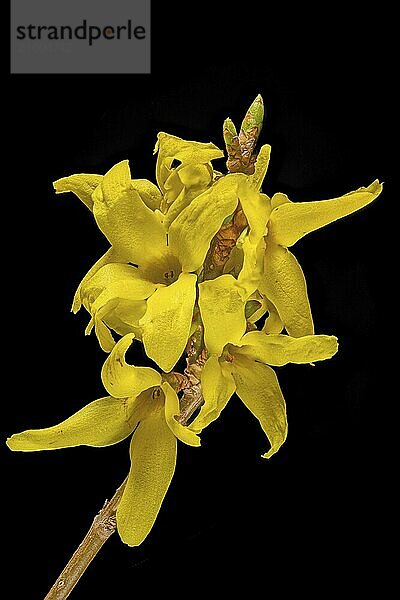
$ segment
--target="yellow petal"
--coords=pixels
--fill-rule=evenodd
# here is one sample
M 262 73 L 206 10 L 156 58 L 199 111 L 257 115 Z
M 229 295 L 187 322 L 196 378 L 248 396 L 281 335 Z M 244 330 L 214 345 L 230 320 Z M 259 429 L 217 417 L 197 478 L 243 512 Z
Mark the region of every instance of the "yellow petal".
M 267 300 L 263 295 L 256 291 L 247 299 L 245 312 L 247 321 L 254 324 L 266 313 L 268 309 L 268 305 Z M 251 312 L 248 311 L 249 303 L 253 303 L 253 307 L 250 304 Z M 252 308 L 255 306 L 255 310 Z
M 277 192 L 279 193 L 275 193 L 271 199 L 271 208 L 274 209 L 286 203 L 290 203 L 291 202 L 286 194 L 281 193 Z
M 146 300 L 135 301 L 117 298 L 112 298 L 99 307 L 94 313 L 85 331 L 85 335 L 90 335 L 94 324 L 96 334 L 101 348 L 108 353 L 115 347 L 115 341 L 109 329 L 112 329 L 122 336 L 132 332 L 139 339 L 141 339 L 141 329 L 139 325 L 140 320 L 146 312 Z
M 112 308 L 103 318 L 104 323 L 119 334 L 123 336 L 129 333 L 134 333 L 136 338 L 141 339 L 141 329 L 138 323 L 146 311 L 147 304 L 145 300 L 137 301 L 132 301 L 120 299 L 117 305 Z
M 209 185 L 212 180 L 213 173 L 212 168 L 209 164 L 187 164 L 176 170 L 179 176 L 179 177 L 186 189 L 193 188 L 205 188 Z
M 101 268 L 85 283 L 81 287 L 81 296 L 85 306 L 90 312 L 95 312 L 109 300 L 115 298 L 134 300 L 142 300 L 148 298 L 156 289 L 156 284 L 142 278 L 142 271 L 139 269 L 130 265 L 117 263 L 113 263 L 105 265 Z
M 168 229 L 177 216 L 198 196 L 206 190 L 211 185 L 213 178 L 213 169 L 209 164 L 206 165 L 190 165 L 174 170 L 180 184 L 174 194 L 174 202 L 169 206 L 168 211 L 164 218 L 164 226 Z M 165 195 L 168 204 L 171 202 L 170 190 Z M 177 192 L 179 188 L 179 195 Z
M 169 228 L 168 241 L 171 252 L 181 261 L 183 271 L 188 272 L 196 271 L 203 263 L 213 237 L 220 228 L 225 218 L 233 213 L 238 203 L 238 185 L 240 181 L 240 174 L 231 174 L 220 179 L 210 188 L 198 196 L 178 215 Z
M 229 367 L 226 362 L 219 361 L 217 356 L 213 355 L 208 359 L 203 368 L 201 374 L 202 393 L 204 398 L 204 405 L 202 406 L 198 416 L 194 419 L 190 426 L 193 431 L 200 432 L 212 422 L 218 418 L 230 399 L 234 392 L 236 387 Z
M 240 183 L 239 190 L 239 199 L 249 225 L 249 233 L 250 241 L 256 244 L 258 243 L 261 237 L 265 235 L 266 227 L 271 210 L 271 203 L 269 197 L 256 191 L 243 179 Z
M 255 163 L 255 171 L 253 175 L 249 176 L 249 179 L 252 184 L 258 191 L 261 187 L 267 171 L 270 159 L 271 147 L 270 145 L 263 145 L 260 150 Z
M 141 199 L 147 207 L 153 211 L 160 208 L 161 199 L 162 199 L 161 193 L 157 186 L 153 184 L 153 183 L 146 179 L 132 179 L 131 184 L 132 188 L 138 193 Z
M 130 448 L 131 466 L 127 482 L 116 515 L 118 531 L 123 542 L 131 546 L 137 546 L 141 544 L 151 530 L 171 481 L 174 473 L 176 461 L 176 438 L 170 430 L 165 420 L 164 410 L 159 410 L 140 422 L 133 436 Z
M 243 252 L 243 265 L 238 276 L 237 281 L 242 299 L 246 301 L 253 292 L 258 288 L 260 280 L 263 274 L 263 270 L 265 249 L 265 242 L 263 237 L 260 238 L 258 244 L 252 243 L 250 236 L 246 236 L 241 245 Z
M 314 329 L 310 306 L 308 300 L 306 282 L 301 267 L 291 252 L 281 246 L 268 242 L 264 260 L 264 275 L 260 281 L 259 289 L 268 299 L 272 301 L 278 311 L 280 317 L 284 324 L 289 335 L 296 337 L 314 334 Z
M 257 288 L 262 273 L 265 244 L 263 237 L 265 234 L 267 221 L 271 210 L 270 201 L 268 197 L 252 189 L 244 179 L 239 186 L 239 198 L 249 226 L 248 232 L 242 240 L 241 245 L 244 255 L 243 265 L 238 277 L 238 283 L 241 289 L 242 300 L 246 300 Z
M 68 192 L 73 192 L 92 212 L 93 208 L 93 202 L 92 195 L 94 191 L 100 184 L 103 178 L 103 175 L 87 174 L 78 174 L 62 178 L 52 183 L 57 194 Z
M 119 257 L 114 248 L 110 248 L 90 269 L 84 277 L 80 283 L 75 293 L 72 306 L 72 311 L 75 315 L 80 309 L 82 304 L 82 290 L 89 281 L 97 272 L 100 269 L 104 266 L 110 263 L 116 263 L 119 261 Z
M 105 315 L 99 313 L 94 317 L 93 321 L 95 329 L 95 333 L 98 340 L 99 344 L 103 351 L 107 353 L 111 352 L 115 345 L 115 341 L 109 329 L 105 324 L 102 319 Z M 88 335 L 88 330 L 92 329 L 90 328 L 91 324 L 90 322 L 85 334 Z
M 103 366 L 101 374 L 103 384 L 106 390 L 113 396 L 117 398 L 121 398 L 130 396 L 136 397 L 145 390 L 161 384 L 161 375 L 156 371 L 149 367 L 137 367 L 126 363 L 125 355 L 134 338 L 134 334 L 128 334 L 119 340 L 106 360 Z
M 167 209 L 169 205 L 173 203 L 177 200 L 179 196 L 184 196 L 185 187 L 180 178 L 177 169 L 171 169 L 167 178 L 164 185 L 165 190 L 164 197 L 164 202 L 162 208 L 163 212 Z
M 128 330 L 135 332 L 139 327 L 139 319 L 143 316 L 146 306 L 142 301 L 155 291 L 156 285 L 140 277 L 140 270 L 130 265 L 112 263 L 101 268 L 82 286 L 81 295 L 85 307 L 93 317 L 85 333 L 89 334 L 93 323 L 101 347 L 105 352 L 110 352 L 114 346 L 115 342 L 107 326 L 112 324 L 113 316 L 124 319 L 125 323 L 129 323 L 133 326 Z M 136 316 L 136 322 L 133 321 Z
M 288 247 L 294 244 L 305 235 L 326 225 L 338 219 L 346 216 L 366 206 L 380 195 L 382 186 L 377 179 L 369 187 L 364 187 L 340 197 L 331 200 L 297 203 L 289 202 L 275 208 L 271 214 L 269 224 L 269 235 L 275 242 Z
M 205 344 L 210 354 L 214 354 L 220 356 L 224 347 L 227 343 L 237 344 L 240 340 L 246 329 L 245 304 L 242 299 L 237 282 L 231 275 L 226 274 L 215 279 L 202 282 L 199 286 L 199 306 L 204 327 Z
M 182 273 L 176 281 L 170 285 L 159 289 L 147 300 L 147 311 L 140 321 L 143 333 L 142 337 L 146 353 L 153 360 L 167 373 L 171 370 L 182 354 L 187 343 L 191 326 L 193 311 L 196 295 L 196 275 Z
M 165 251 L 166 241 L 166 235 L 165 230 L 158 217 L 151 209 L 146 206 L 132 186 L 128 161 L 122 161 L 114 166 L 104 177 L 101 184 L 95 191 L 93 195 L 94 204 L 93 211 L 97 224 L 113 246 L 126 262 L 132 262 L 140 266 L 156 260 Z
M 280 366 L 290 363 L 304 364 L 311 363 L 331 358 L 337 352 L 338 348 L 337 338 L 335 336 L 319 335 L 313 335 L 296 338 L 285 335 L 267 335 L 263 332 L 259 331 L 253 331 L 244 335 L 241 341 L 240 353 L 243 353 L 258 361 L 274 366 Z
M 179 416 L 180 412 L 180 406 L 178 396 L 171 386 L 166 381 L 162 386 L 165 397 L 165 416 L 167 424 L 172 432 L 179 440 L 188 445 L 199 447 L 201 442 L 200 439 L 196 433 L 186 426 L 183 425 L 176 420 L 174 416 Z
M 271 445 L 270 450 L 262 456 L 269 459 L 280 447 L 284 442 L 287 436 L 287 423 L 285 402 L 275 372 L 269 367 L 243 356 L 235 356 L 233 374 L 237 388 L 236 393 L 247 407 L 258 420 Z
M 264 325 L 262 329 L 266 334 L 280 334 L 284 328 L 284 323 L 283 323 L 275 306 L 270 300 L 263 296 L 266 303 L 266 306 L 268 311 L 268 315 L 265 321 Z
M 6 441 L 10 450 L 21 451 L 51 450 L 82 445 L 95 446 L 105 446 L 117 443 L 127 437 L 133 430 L 138 422 L 133 409 L 132 401 L 126 398 L 120 399 L 109 397 L 104 397 L 89 404 L 67 419 L 59 424 L 45 429 L 29 430 L 14 435 Z
M 169 169 L 174 159 L 179 161 L 185 165 L 207 164 L 214 159 L 221 158 L 224 156 L 223 152 L 216 147 L 213 143 L 206 143 L 187 141 L 175 136 L 160 131 L 154 152 L 158 152 L 156 171 L 157 182 L 162 190 L 165 182 L 165 167 Z
M 113 269 L 112 277 L 116 279 L 108 284 L 90 306 L 92 314 L 94 314 L 109 301 L 114 299 L 118 300 L 120 299 L 134 301 L 144 300 L 152 295 L 156 289 L 157 285 L 145 279 L 141 279 L 138 273 L 135 273 L 135 267 L 130 267 L 132 273 L 128 273 L 129 265 L 119 265 L 128 269 Z M 120 273 L 120 277 L 118 279 L 118 273 Z M 108 265 L 117 267 L 117 265 Z

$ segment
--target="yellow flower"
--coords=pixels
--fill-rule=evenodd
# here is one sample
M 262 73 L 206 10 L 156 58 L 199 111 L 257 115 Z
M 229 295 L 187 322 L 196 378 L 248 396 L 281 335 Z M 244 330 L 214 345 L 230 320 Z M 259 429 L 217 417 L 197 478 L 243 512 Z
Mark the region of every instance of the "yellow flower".
M 212 239 L 225 219 L 234 212 L 240 201 L 249 223 L 249 240 L 262 238 L 268 216 L 268 205 L 262 196 L 248 185 L 246 176 L 242 174 L 231 174 L 217 180 L 213 185 L 197 196 L 176 217 L 167 230 L 158 210 L 154 211 L 146 205 L 133 186 L 127 160 L 116 165 L 104 176 L 91 194 L 93 214 L 100 229 L 105 234 L 112 246 L 89 272 L 80 285 L 73 310 L 78 310 L 82 301 L 92 316 L 87 332 L 94 326 L 102 348 L 109 352 L 115 343 L 107 326 L 123 334 L 132 331 L 142 339 L 147 354 L 166 372 L 171 370 L 183 352 L 189 337 L 196 294 L 197 275 L 201 270 Z M 238 282 L 243 297 L 252 293 L 257 287 L 257 282 L 251 274 L 254 253 L 252 241 L 246 254 L 246 268 Z M 67 181 L 55 182 L 58 192 L 73 188 Z M 86 186 L 89 175 L 72 176 L 74 183 L 79 176 Z M 93 179 L 94 185 L 98 183 L 98 179 Z
M 128 365 L 125 360 L 125 354 L 134 336 L 130 334 L 124 337 L 116 345 L 104 364 L 102 371 L 103 384 L 110 396 L 95 400 L 58 425 L 46 429 L 28 430 L 14 435 L 6 441 L 8 446 L 13 451 L 30 451 L 49 450 L 84 445 L 101 447 L 118 443 L 134 432 L 130 446 L 131 467 L 121 501 L 117 510 L 117 527 L 122 540 L 131 546 L 139 545 L 151 530 L 174 473 L 176 461 L 177 439 L 191 446 L 200 446 L 200 439 L 196 433 L 181 424 L 173 417 L 179 413 L 179 400 L 176 393 L 168 383 L 163 381 L 161 374 L 150 368 Z
M 265 236 L 266 247 L 263 270 L 258 289 L 269 301 L 269 318 L 264 329 L 269 333 L 279 333 L 285 327 L 289 334 L 295 337 L 313 334 L 314 328 L 304 275 L 300 265 L 294 256 L 288 249 L 307 234 L 365 207 L 379 196 L 383 185 L 376 180 L 367 187 L 362 187 L 343 196 L 327 200 L 296 203 L 290 201 L 286 194 L 278 193 L 271 198 L 271 208 Z M 266 145 L 265 150 L 260 152 L 255 168 L 255 174 L 248 179 L 259 190 L 267 170 L 270 150 Z
M 244 335 L 237 345 L 227 344 L 224 348 L 221 356 L 214 354 L 207 360 L 201 374 L 202 391 L 205 402 L 199 413 L 190 426 L 194 432 L 199 433 L 212 422 L 217 419 L 235 391 L 246 406 L 258 420 L 271 445 L 270 449 L 262 457 L 269 458 L 276 452 L 286 439 L 287 433 L 287 423 L 285 402 L 275 372 L 267 365 L 280 366 L 290 363 L 312 363 L 330 358 L 338 351 L 337 337 L 324 335 L 313 335 L 296 338 L 285 335 L 268 335 L 259 331 L 253 331 Z
M 156 179 L 163 196 L 161 204 L 161 211 L 165 213 L 164 222 L 167 228 L 180 212 L 197 196 L 211 186 L 216 176 L 211 165 L 211 161 L 224 156 L 223 152 L 212 143 L 203 143 L 184 140 L 161 131 L 157 137 L 154 153 L 158 152 L 156 168 Z M 173 166 L 173 162 L 179 162 L 178 166 Z

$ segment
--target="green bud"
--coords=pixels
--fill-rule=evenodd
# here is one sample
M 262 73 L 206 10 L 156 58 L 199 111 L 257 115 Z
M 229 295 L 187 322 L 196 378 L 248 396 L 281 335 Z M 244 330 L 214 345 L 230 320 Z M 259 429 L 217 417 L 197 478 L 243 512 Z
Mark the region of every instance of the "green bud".
M 255 140 L 255 144 L 257 140 L 262 127 L 264 116 L 264 106 L 263 99 L 259 93 L 249 108 L 246 114 L 242 123 L 240 132 L 242 135 L 242 131 L 246 136 L 253 135 L 255 128 L 257 131 L 257 136 Z
M 227 148 L 233 145 L 234 141 L 234 138 L 237 138 L 238 136 L 236 128 L 233 122 L 230 118 L 226 118 L 224 122 L 223 127 L 223 135 Z

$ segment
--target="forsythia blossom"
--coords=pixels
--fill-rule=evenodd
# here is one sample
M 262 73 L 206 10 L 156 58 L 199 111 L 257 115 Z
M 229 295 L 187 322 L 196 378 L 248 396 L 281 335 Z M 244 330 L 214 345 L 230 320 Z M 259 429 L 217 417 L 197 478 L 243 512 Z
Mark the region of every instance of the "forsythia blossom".
M 263 105 L 259 96 L 247 113 L 239 134 L 229 119 L 224 122 L 224 136 L 228 153 L 228 175 L 215 170 L 211 162 L 224 155 L 213 143 L 190 142 L 162 132 L 157 139 L 156 185 L 146 179 L 132 179 L 127 160 L 117 163 L 105 175 L 79 174 L 60 179 L 53 184 L 57 193 L 72 192 L 87 206 L 111 246 L 81 281 L 72 304 L 75 313 L 83 306 L 91 316 L 86 333 L 94 329 L 102 349 L 109 353 L 102 370 L 102 381 L 109 396 L 94 401 L 58 425 L 46 429 L 30 430 L 12 436 L 7 442 L 11 450 L 28 451 L 56 449 L 80 445 L 103 446 L 114 444 L 133 434 L 130 447 L 131 467 L 116 514 L 118 530 L 123 541 L 132 546 L 140 544 L 150 531 L 174 473 L 177 439 L 190 446 L 200 446 L 199 434 L 219 416 L 234 392 L 257 418 L 271 445 L 264 458 L 272 456 L 287 438 L 286 403 L 272 367 L 293 363 L 312 363 L 331 358 L 337 351 L 337 337 L 315 334 L 303 271 L 289 248 L 307 234 L 371 203 L 383 190 L 378 181 L 338 198 L 316 202 L 292 202 L 280 192 L 270 198 L 260 191 L 269 163 L 271 147 L 264 144 L 255 159 L 253 152 L 262 121 Z M 128 365 L 125 354 L 134 338 L 162 371 Z M 200 388 L 201 407 L 191 420 L 182 418 L 183 403 L 177 393 L 192 386 Z M 172 371 L 185 350 L 189 357 L 185 376 Z M 122 337 L 116 342 L 111 331 Z
M 47 450 L 83 445 L 102 447 L 118 443 L 134 432 L 130 446 L 131 468 L 117 514 L 118 529 L 122 539 L 130 545 L 139 545 L 152 527 L 175 470 L 177 438 L 190 446 L 200 446 L 200 439 L 193 431 L 177 422 L 173 416 L 179 412 L 179 400 L 177 394 L 167 382 L 163 382 L 160 374 L 151 368 L 128 365 L 125 360 L 125 353 L 133 338 L 131 334 L 124 337 L 117 343 L 102 369 L 103 384 L 110 396 L 95 400 L 60 424 L 46 429 L 30 430 L 15 435 L 7 441 L 12 450 L 30 451 Z

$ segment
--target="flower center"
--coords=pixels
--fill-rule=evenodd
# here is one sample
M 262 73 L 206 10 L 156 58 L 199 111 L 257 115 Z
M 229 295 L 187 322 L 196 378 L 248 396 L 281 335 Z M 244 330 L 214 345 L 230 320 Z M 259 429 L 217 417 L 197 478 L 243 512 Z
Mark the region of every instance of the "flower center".
M 174 270 L 170 270 L 164 273 L 164 278 L 167 280 L 173 280 L 174 278 Z

